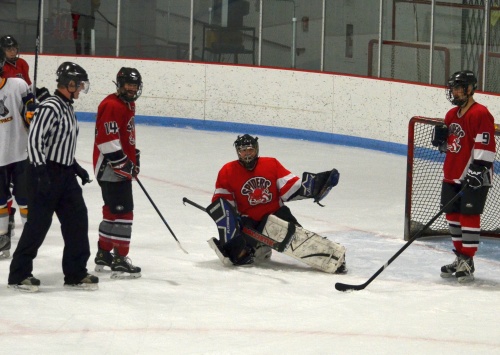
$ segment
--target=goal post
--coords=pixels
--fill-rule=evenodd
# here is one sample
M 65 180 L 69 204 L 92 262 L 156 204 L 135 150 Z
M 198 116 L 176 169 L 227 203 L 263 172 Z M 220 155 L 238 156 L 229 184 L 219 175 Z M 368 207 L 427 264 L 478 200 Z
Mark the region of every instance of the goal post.
M 410 119 L 408 132 L 407 173 L 406 184 L 404 237 L 407 241 L 424 226 L 440 209 L 441 186 L 443 175 L 442 168 L 444 161 L 445 154 L 438 151 L 431 143 L 433 128 L 437 125 L 442 124 L 444 120 L 440 118 L 432 118 L 416 116 Z M 500 175 L 500 131 L 497 126 L 495 136 L 497 151 L 494 164 L 494 174 L 492 184 L 481 219 L 481 236 L 500 238 Z M 443 215 L 434 222 L 422 236 L 432 236 L 449 235 L 448 225 Z

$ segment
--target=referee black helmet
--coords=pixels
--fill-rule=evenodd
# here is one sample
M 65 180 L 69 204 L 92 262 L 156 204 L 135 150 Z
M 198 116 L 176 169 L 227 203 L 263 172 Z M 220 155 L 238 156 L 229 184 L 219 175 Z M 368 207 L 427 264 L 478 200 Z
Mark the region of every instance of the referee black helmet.
M 82 92 L 87 93 L 89 89 L 89 81 L 87 73 L 82 67 L 75 63 L 71 62 L 63 62 L 59 67 L 56 72 L 57 78 L 57 82 L 61 85 L 68 87 L 68 84 L 73 80 L 78 88 L 82 84 L 83 86 Z

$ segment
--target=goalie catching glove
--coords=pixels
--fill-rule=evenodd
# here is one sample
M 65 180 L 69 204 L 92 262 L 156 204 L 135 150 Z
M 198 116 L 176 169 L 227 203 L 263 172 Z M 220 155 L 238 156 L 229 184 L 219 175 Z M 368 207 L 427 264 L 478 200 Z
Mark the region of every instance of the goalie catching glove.
M 314 173 L 304 172 L 302 178 L 302 187 L 300 190 L 300 195 L 307 198 L 313 198 L 315 203 L 317 203 L 322 206 L 319 202 L 323 199 L 329 194 L 330 190 L 338 184 L 340 173 L 335 169 L 330 170 L 332 171 L 327 171 L 315 174 Z

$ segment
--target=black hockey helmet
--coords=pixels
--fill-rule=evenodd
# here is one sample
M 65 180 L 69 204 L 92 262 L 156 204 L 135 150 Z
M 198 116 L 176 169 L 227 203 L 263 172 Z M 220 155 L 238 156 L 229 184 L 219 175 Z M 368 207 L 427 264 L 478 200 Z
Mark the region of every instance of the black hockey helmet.
M 464 70 L 462 71 L 458 71 L 452 74 L 448 80 L 448 82 L 446 90 L 447 94 L 447 99 L 454 105 L 461 106 L 467 102 L 468 98 L 474 94 L 474 92 L 477 88 L 477 79 L 475 75 L 472 71 L 468 70 Z M 454 97 L 453 93 L 453 89 L 461 88 L 460 87 L 464 89 L 464 93 L 467 97 L 467 99 L 458 99 Z M 469 86 L 472 86 L 472 89 L 470 93 L 468 93 Z
M 11 35 L 5 35 L 0 38 L 0 47 L 4 53 L 8 48 L 15 48 L 17 49 L 17 53 L 15 57 L 8 61 L 15 62 L 19 57 L 19 46 L 17 40 Z
M 142 89 L 143 85 L 141 75 L 137 69 L 133 68 L 126 67 L 122 67 L 117 73 L 116 82 L 117 89 L 120 97 L 124 100 L 128 102 L 136 101 L 140 97 L 142 93 Z M 128 91 L 124 90 L 123 88 L 125 84 L 137 84 L 137 91 L 135 92 L 130 90 Z
M 243 136 L 238 136 L 234 143 L 238 157 L 240 163 L 248 170 L 253 170 L 257 163 L 259 155 L 259 148 L 258 137 L 253 137 L 248 134 L 244 134 Z M 255 149 L 255 154 L 251 155 L 243 155 L 242 153 L 248 149 Z
M 87 73 L 82 67 L 75 63 L 71 62 L 63 62 L 58 68 L 56 73 L 57 77 L 57 81 L 59 84 L 67 87 L 70 82 L 74 81 L 77 87 L 83 84 L 82 92 L 87 93 L 90 85 Z

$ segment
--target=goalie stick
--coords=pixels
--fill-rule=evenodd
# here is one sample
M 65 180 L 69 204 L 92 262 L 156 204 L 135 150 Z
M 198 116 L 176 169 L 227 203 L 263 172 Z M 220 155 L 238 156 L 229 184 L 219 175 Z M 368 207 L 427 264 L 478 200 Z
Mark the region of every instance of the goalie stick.
M 282 252 L 286 247 L 289 240 L 285 240 L 281 242 L 278 242 L 262 234 L 255 230 L 245 226 L 243 226 L 241 230 L 244 234 L 246 234 L 256 240 L 280 252 Z M 184 205 L 187 203 L 203 211 L 207 212 L 206 208 L 192 201 L 185 197 L 184 196 L 183 201 Z
M 464 186 L 460 190 L 449 202 L 444 205 L 438 213 L 411 238 L 408 241 L 405 245 L 401 248 L 374 274 L 364 283 L 359 285 L 353 285 L 336 282 L 335 286 L 336 290 L 344 292 L 345 291 L 356 290 L 362 290 L 365 288 L 380 274 L 405 250 L 417 239 L 422 235 L 424 231 L 428 228 L 444 213 L 445 209 L 456 201 L 463 193 L 468 184 L 467 182 L 463 182 Z
M 135 179 L 145 194 L 164 223 L 176 241 L 179 247 L 184 253 L 188 254 L 188 253 L 181 245 L 179 241 L 172 230 L 152 199 L 144 187 L 140 180 L 136 177 L 135 178 Z

